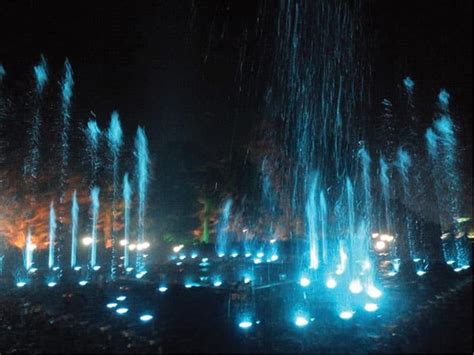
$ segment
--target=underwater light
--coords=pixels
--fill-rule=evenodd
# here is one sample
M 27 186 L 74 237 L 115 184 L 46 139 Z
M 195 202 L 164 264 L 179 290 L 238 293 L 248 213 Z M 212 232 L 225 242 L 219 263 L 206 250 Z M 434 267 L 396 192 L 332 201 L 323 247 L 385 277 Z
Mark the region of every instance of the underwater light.
M 303 327 L 309 324 L 309 322 L 306 318 L 302 316 L 298 316 L 295 321 L 295 325 L 299 327 Z
M 375 244 L 375 249 L 379 251 L 381 251 L 385 249 L 386 247 L 386 243 L 383 241 L 377 241 Z
M 82 280 L 77 283 L 81 286 L 84 286 L 89 282 L 85 280 Z
M 455 261 L 453 260 L 448 260 L 446 263 L 449 265 L 451 265 L 455 263 Z
M 133 267 L 127 267 L 126 270 L 126 272 L 131 272 L 133 269 Z
M 167 287 L 163 286 L 162 286 L 158 288 L 158 291 L 162 293 L 166 292 L 168 289 Z
M 357 279 L 358 280 L 354 280 L 350 283 L 349 288 L 350 292 L 354 294 L 360 294 L 358 293 L 362 292 L 363 288 L 359 280 Z
M 137 247 L 137 245 L 135 244 L 130 244 L 128 247 L 130 251 L 134 251 Z
M 173 252 L 177 253 L 185 246 L 181 244 L 182 245 L 177 245 L 172 248 Z
M 137 272 L 136 277 L 137 279 L 141 279 L 143 276 L 147 274 L 147 272 L 145 271 L 143 271 L 138 273 Z
M 186 255 L 181 255 L 180 254 L 179 259 L 182 260 L 186 259 Z
M 35 273 L 38 269 L 34 267 L 33 267 L 29 269 L 28 272 L 33 273 Z
M 122 241 L 121 239 L 119 243 L 120 245 L 121 246 L 126 246 L 128 243 L 128 241 L 124 239 L 122 239 Z
M 337 285 L 337 281 L 332 277 L 329 277 L 326 282 L 326 287 L 330 289 L 334 289 Z
M 352 311 L 344 311 L 339 314 L 339 317 L 344 320 L 348 320 L 352 318 L 354 314 L 354 312 Z
M 147 322 L 153 319 L 153 316 L 149 314 L 145 314 L 140 316 L 140 320 L 143 322 Z
M 299 282 L 302 287 L 306 287 L 310 285 L 311 281 L 309 278 L 303 276 L 302 278 L 301 276 L 300 282 Z
M 21 288 L 25 286 L 26 284 L 26 282 L 20 281 L 21 282 L 17 282 L 16 285 L 17 287 Z
M 111 303 L 109 303 L 105 306 L 110 309 L 115 308 L 118 304 L 113 302 Z
M 414 263 L 421 261 L 421 258 L 415 258 L 414 257 L 413 262 L 416 262 Z
M 382 234 L 380 237 L 381 240 L 384 241 L 390 242 L 394 240 L 394 236 L 386 234 Z
M 379 289 L 374 286 L 369 286 L 367 292 L 368 295 L 372 298 L 377 298 L 381 297 L 382 293 Z
M 97 265 L 93 267 L 93 270 L 98 271 L 101 267 L 102 266 Z
M 389 276 L 395 276 L 397 273 L 395 271 L 391 271 L 386 274 Z
M 218 287 L 222 285 L 222 281 L 218 280 L 214 281 L 213 285 L 216 287 Z
M 55 271 L 59 270 L 59 266 L 55 266 L 51 269 L 54 271 Z
M 247 284 L 251 282 L 251 278 L 247 276 L 244 278 L 244 283 Z
M 261 258 L 265 255 L 264 254 L 263 252 L 259 252 L 256 254 L 257 258 Z
M 463 270 L 463 268 L 461 267 L 456 267 L 458 268 L 454 268 L 455 273 L 456 272 L 459 272 Z
M 254 264 L 258 264 L 262 263 L 262 260 L 259 258 L 255 258 L 254 260 Z
M 381 235 L 378 233 L 372 233 L 372 238 L 375 239 L 379 237 Z
M 93 241 L 92 237 L 86 237 L 82 238 L 82 244 L 85 246 L 90 246 L 93 242 Z
M 378 310 L 378 305 L 374 303 L 367 303 L 366 305 L 365 303 L 364 309 L 368 312 L 374 312 Z
M 179 262 L 176 262 L 177 267 L 178 266 L 181 266 L 183 264 L 180 260 Z
M 237 252 L 233 252 L 231 255 L 232 258 L 236 258 L 238 255 L 238 253 Z
M 274 261 L 278 260 L 279 256 L 277 255 L 272 255 L 270 260 L 273 261 Z
M 460 269 L 466 270 L 470 268 L 470 265 L 464 265 L 460 267 L 462 268 Z
M 208 262 L 209 259 L 207 258 L 202 258 L 201 262 L 202 261 L 204 263 Z
M 247 329 L 251 327 L 252 327 L 253 323 L 249 321 L 243 321 L 239 323 L 239 327 L 243 329 Z
M 48 282 L 47 285 L 48 287 L 52 287 L 56 286 L 57 283 L 55 282 Z
M 81 266 L 76 266 L 75 265 L 74 270 L 77 271 L 81 270 Z
M 126 313 L 128 312 L 128 308 L 122 307 L 120 309 L 119 307 L 116 311 L 116 313 L 121 315 Z
M 218 256 L 220 258 L 224 257 L 226 255 L 223 253 L 219 253 Z
M 426 271 L 422 270 L 419 270 L 415 273 L 419 276 L 424 276 L 422 275 L 426 274 Z
M 123 301 L 128 297 L 124 296 L 119 296 L 115 298 L 117 299 L 115 300 L 119 301 Z
M 192 260 L 193 259 L 197 258 L 198 254 L 195 252 L 194 251 L 191 255 Z
M 246 253 L 245 254 L 246 259 L 247 258 L 251 256 L 252 254 L 248 252 Z

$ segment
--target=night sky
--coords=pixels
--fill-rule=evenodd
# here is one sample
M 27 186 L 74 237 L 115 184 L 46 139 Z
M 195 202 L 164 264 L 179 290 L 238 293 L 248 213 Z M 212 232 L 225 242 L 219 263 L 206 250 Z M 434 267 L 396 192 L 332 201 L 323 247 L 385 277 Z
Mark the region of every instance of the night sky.
M 79 125 L 87 121 L 92 110 L 103 128 L 107 126 L 111 110 L 119 109 L 130 143 L 137 125 L 144 125 L 149 136 L 154 165 L 153 188 L 160 196 L 156 201 L 160 210 L 174 211 L 191 218 L 186 227 L 193 228 L 192 214 L 197 210 L 195 202 L 190 203 L 186 186 L 226 184 L 221 169 L 231 169 L 238 176 L 246 169 L 245 152 L 261 119 L 261 92 L 254 93 L 251 83 L 238 73 L 240 64 L 245 67 L 259 57 L 268 44 L 256 43 L 253 35 L 261 3 L 250 1 L 163 1 L 111 2 L 99 1 L 59 2 L 31 1 L 4 1 L 0 13 L 0 28 L 1 32 L 0 61 L 6 68 L 11 85 L 27 91 L 32 89 L 32 68 L 42 52 L 49 61 L 51 79 L 60 80 L 64 59 L 68 57 L 73 67 L 76 86 L 73 105 L 73 119 Z M 444 87 L 451 93 L 454 118 L 460 128 L 467 177 L 472 176 L 472 107 L 472 1 L 364 1 L 365 16 L 363 22 L 372 73 L 372 112 L 379 113 L 382 98 L 397 99 L 402 79 L 409 74 L 416 82 L 418 98 L 426 107 L 433 108 L 439 88 Z M 422 120 L 425 127 L 430 125 L 434 112 L 426 108 Z M 201 167 L 211 165 L 218 171 L 214 174 L 203 174 Z

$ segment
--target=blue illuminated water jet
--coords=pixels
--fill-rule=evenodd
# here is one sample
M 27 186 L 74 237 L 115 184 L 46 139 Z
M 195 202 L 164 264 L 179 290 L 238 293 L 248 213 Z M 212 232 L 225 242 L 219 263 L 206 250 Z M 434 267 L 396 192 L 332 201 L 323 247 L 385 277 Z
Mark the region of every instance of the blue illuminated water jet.
M 55 250 L 56 230 L 57 226 L 56 221 L 56 217 L 54 208 L 54 204 L 52 201 L 50 205 L 49 220 L 49 245 L 48 264 L 48 268 L 51 269 L 54 267 L 55 263 Z
M 72 198 L 71 213 L 71 249 L 70 266 L 73 270 L 77 263 L 77 242 L 78 234 L 79 212 L 79 205 L 77 199 L 77 192 L 78 191 L 74 190 Z
M 123 264 L 125 269 L 129 268 L 130 262 L 129 248 L 130 240 L 130 223 L 131 203 L 132 189 L 129 180 L 128 173 L 125 173 L 123 180 L 123 190 L 124 212 L 124 260 Z
M 91 268 L 97 267 L 97 227 L 99 215 L 100 202 L 99 198 L 100 188 L 96 186 L 91 189 L 90 193 L 91 207 L 91 240 L 92 238 L 90 257 L 90 261 L 89 263 Z
M 219 257 L 226 255 L 228 251 L 229 241 L 229 230 L 230 214 L 233 202 L 231 198 L 228 198 L 224 203 L 217 227 L 216 246 L 216 252 Z

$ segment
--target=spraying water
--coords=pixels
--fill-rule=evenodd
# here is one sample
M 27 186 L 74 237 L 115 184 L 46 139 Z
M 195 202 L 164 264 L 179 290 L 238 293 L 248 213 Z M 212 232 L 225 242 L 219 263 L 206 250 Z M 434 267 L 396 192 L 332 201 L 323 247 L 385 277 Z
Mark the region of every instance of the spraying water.
M 90 195 L 91 203 L 92 224 L 91 229 L 91 237 L 92 241 L 91 246 L 90 265 L 93 269 L 97 264 L 97 226 L 99 214 L 100 202 L 99 198 L 100 188 L 96 186 L 91 189 Z
M 72 196 L 71 215 L 71 251 L 70 266 L 72 269 L 76 266 L 77 260 L 77 241 L 78 233 L 79 211 L 79 206 L 77 200 L 77 192 L 75 189 Z
M 122 140 L 122 130 L 118 112 L 113 110 L 109 127 L 107 131 L 107 139 L 110 151 L 111 151 L 113 159 L 112 167 L 113 171 L 113 190 L 112 213 L 113 218 L 112 223 L 112 245 L 111 268 L 111 278 L 115 280 L 117 271 L 117 237 L 117 216 L 116 205 L 118 197 L 119 181 L 118 183 L 119 162 L 120 150 L 123 143 Z
M 86 130 L 85 130 L 87 145 L 87 150 L 89 155 L 90 169 L 90 188 L 94 185 L 97 177 L 97 173 L 99 166 L 98 152 L 99 146 L 99 141 L 101 134 L 101 132 L 96 121 L 92 119 L 88 121 Z
M 136 172 L 138 187 L 137 189 L 138 193 L 138 219 L 137 238 L 138 244 L 143 244 L 145 240 L 145 230 L 146 200 L 149 178 L 149 155 L 147 138 L 143 128 L 139 127 L 136 134 L 135 143 Z M 143 250 L 137 248 L 136 266 L 136 270 L 138 274 L 145 272 L 145 265 L 143 255 Z
M 24 266 L 26 271 L 30 270 L 33 264 L 33 254 L 35 247 L 33 243 L 32 242 L 32 235 L 31 228 L 28 228 L 28 229 L 25 246 L 24 257 Z
M 66 58 L 64 76 L 61 82 L 61 112 L 62 120 L 61 143 L 61 153 L 60 176 L 60 184 L 59 188 L 60 194 L 60 204 L 62 205 L 64 202 L 66 190 L 67 172 L 69 161 L 69 132 L 71 115 L 70 114 L 70 110 L 73 86 L 74 85 L 72 68 L 68 60 Z M 63 257 L 62 249 L 64 241 L 64 235 L 65 233 L 63 223 L 63 217 L 59 216 L 57 256 L 58 267 L 61 269 L 63 263 L 62 261 Z
M 48 268 L 51 269 L 54 267 L 55 263 L 55 249 L 56 229 L 57 225 L 56 224 L 56 217 L 54 208 L 54 204 L 52 201 L 50 205 L 49 222 L 49 249 L 48 264 Z
M 130 217 L 131 201 L 132 191 L 129 179 L 128 173 L 125 173 L 123 180 L 123 190 L 124 212 L 124 238 L 125 242 L 124 249 L 124 269 L 128 268 L 130 264 L 129 255 L 129 248 L 128 248 L 130 241 Z
M 231 198 L 225 200 L 220 217 L 217 228 L 216 245 L 216 252 L 219 257 L 225 256 L 228 252 L 228 243 L 229 245 L 228 231 L 230 218 L 230 214 L 233 202 Z
M 319 240 L 317 224 L 317 193 L 319 185 L 319 174 L 315 173 L 311 181 L 305 210 L 306 214 L 306 224 L 307 236 L 309 243 L 309 269 L 317 269 L 319 265 L 319 255 L 318 246 Z

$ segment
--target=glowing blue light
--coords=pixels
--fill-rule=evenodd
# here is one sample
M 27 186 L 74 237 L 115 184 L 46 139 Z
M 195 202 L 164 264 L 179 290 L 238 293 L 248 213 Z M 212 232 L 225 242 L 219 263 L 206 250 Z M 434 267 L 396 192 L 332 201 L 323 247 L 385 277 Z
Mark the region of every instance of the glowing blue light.
M 237 252 L 233 252 L 231 255 L 232 258 L 236 258 L 238 255 L 238 253 Z
M 306 287 L 310 285 L 311 281 L 309 278 L 305 277 L 301 277 L 300 281 L 300 285 L 303 287 Z
M 77 271 L 81 270 L 81 266 L 76 266 L 75 265 L 74 270 Z
M 20 288 L 24 287 L 26 284 L 26 282 L 20 281 L 21 282 L 17 282 L 16 286 Z
M 244 283 L 247 284 L 251 282 L 251 277 L 247 276 L 245 277 L 244 278 Z
M 116 307 L 117 305 L 117 303 L 111 302 L 113 303 L 109 303 L 105 306 L 110 309 L 111 309 Z
M 47 285 L 48 287 L 52 287 L 56 286 L 57 283 L 55 282 L 48 282 Z
M 168 289 L 167 287 L 163 286 L 162 286 L 158 288 L 158 291 L 162 293 L 166 292 Z
M 239 327 L 243 329 L 247 329 L 251 327 L 252 327 L 253 323 L 249 321 L 243 321 L 239 323 Z
M 259 252 L 256 254 L 257 258 L 261 258 L 265 255 L 264 254 L 263 252 Z
M 418 262 L 422 259 L 418 258 L 414 258 L 413 260 L 414 262 Z
M 133 267 L 127 267 L 126 270 L 126 272 L 130 272 L 133 271 Z
M 204 262 L 208 262 L 208 258 L 202 258 L 202 260 L 200 261 Z
M 218 256 L 220 258 L 224 257 L 226 255 L 223 253 L 219 253 Z
M 59 268 L 60 267 L 56 266 L 51 269 L 55 271 L 59 270 Z
M 446 262 L 448 265 L 451 265 L 455 263 L 455 261 L 454 260 L 450 260 Z
M 248 252 L 246 253 L 245 254 L 246 259 L 247 258 L 251 256 L 252 254 Z
M 426 274 L 426 271 L 420 270 L 419 270 L 415 273 L 419 276 L 422 276 Z
M 465 270 L 469 269 L 470 267 L 470 265 L 463 265 L 461 268 Z
M 359 280 L 357 279 L 358 280 L 354 280 L 350 283 L 349 288 L 350 292 L 354 294 L 358 294 L 362 292 L 363 288 Z
M 144 271 L 143 271 L 138 273 L 137 272 L 136 277 L 138 279 L 140 279 L 148 272 Z
M 33 267 L 31 268 L 30 268 L 28 272 L 31 273 L 35 273 L 38 269 L 34 267 Z
M 395 276 L 397 273 L 395 271 L 391 271 L 386 274 L 389 276 Z
M 354 314 L 354 312 L 352 311 L 344 311 L 339 314 L 339 317 L 344 320 L 348 320 L 352 318 Z
M 184 287 L 188 289 L 193 287 L 193 284 L 191 283 L 187 283 L 183 286 L 186 286 Z
M 259 264 L 263 261 L 259 258 L 255 258 L 254 260 L 254 264 Z
M 381 297 L 382 293 L 381 291 L 374 286 L 369 286 L 367 292 L 368 295 L 372 298 L 377 298 Z
M 147 322 L 153 319 L 153 316 L 149 314 L 145 314 L 140 316 L 140 320 L 143 322 Z
M 122 301 L 126 300 L 127 297 L 125 296 L 120 296 L 116 297 L 117 302 L 118 301 Z
M 180 254 L 179 259 L 182 260 L 186 259 L 186 255 L 181 255 Z
M 332 277 L 329 277 L 326 282 L 326 287 L 330 289 L 334 289 L 337 285 L 337 281 Z
M 183 264 L 180 260 L 179 262 L 176 262 L 177 267 L 178 266 L 181 266 Z
M 128 308 L 122 307 L 120 309 L 119 307 L 116 311 L 116 313 L 121 315 L 126 313 L 128 312 Z
M 461 267 L 458 267 L 454 269 L 455 272 L 459 272 L 463 270 Z
M 218 280 L 214 281 L 213 285 L 216 287 L 218 287 L 222 285 L 222 281 Z
M 374 303 L 367 303 L 366 305 L 365 303 L 364 309 L 368 312 L 374 312 L 378 310 L 378 305 Z
M 271 257 L 271 261 L 275 261 L 278 260 L 279 256 L 277 255 L 272 255 Z
M 191 258 L 194 259 L 198 257 L 198 254 L 195 252 L 194 251 L 191 255 Z
M 97 265 L 93 267 L 93 270 L 98 271 L 101 267 L 102 266 Z
M 309 324 L 309 322 L 306 318 L 302 316 L 298 316 L 295 321 L 295 325 L 299 327 L 304 327 Z
M 80 282 L 79 280 L 79 284 L 80 286 L 84 286 L 89 282 L 85 280 L 81 280 Z

